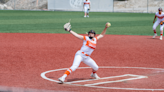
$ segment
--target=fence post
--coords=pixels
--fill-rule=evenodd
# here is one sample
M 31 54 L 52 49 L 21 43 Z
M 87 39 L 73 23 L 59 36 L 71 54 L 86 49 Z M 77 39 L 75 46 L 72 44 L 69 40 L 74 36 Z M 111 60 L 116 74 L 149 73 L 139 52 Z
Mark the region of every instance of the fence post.
M 15 0 L 14 1 L 14 11 L 15 9 Z
M 148 0 L 147 1 L 147 14 L 148 12 Z
M 113 13 L 114 11 L 114 0 L 113 1 Z

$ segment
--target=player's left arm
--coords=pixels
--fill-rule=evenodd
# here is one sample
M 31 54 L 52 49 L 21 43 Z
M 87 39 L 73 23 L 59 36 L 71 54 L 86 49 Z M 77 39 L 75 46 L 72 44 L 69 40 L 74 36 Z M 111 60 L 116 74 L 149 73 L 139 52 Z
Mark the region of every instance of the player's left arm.
M 154 24 L 157 16 L 155 15 L 153 22 Z
M 80 35 L 75 32 L 71 30 L 69 32 L 76 37 L 82 40 L 84 40 L 84 36 Z
M 84 40 L 84 36 L 80 35 L 77 33 L 73 31 L 68 27 L 69 28 L 65 28 L 65 31 L 67 31 L 71 33 L 71 34 L 77 38 L 78 38 L 82 40 Z
M 105 34 L 107 29 L 109 26 L 106 25 L 109 23 L 106 23 L 105 27 L 101 34 L 97 36 L 97 38 L 98 40 L 104 37 Z
M 71 23 L 70 25 L 71 18 L 70 21 L 68 23 L 64 24 L 64 28 L 66 32 L 67 30 L 69 32 L 76 37 L 82 40 L 84 40 L 84 36 L 80 35 L 75 32 L 71 30 Z

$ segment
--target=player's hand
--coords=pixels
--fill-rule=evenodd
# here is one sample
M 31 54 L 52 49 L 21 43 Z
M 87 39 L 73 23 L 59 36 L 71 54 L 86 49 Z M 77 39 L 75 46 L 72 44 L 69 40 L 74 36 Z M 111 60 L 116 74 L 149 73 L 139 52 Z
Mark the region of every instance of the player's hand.
M 161 20 L 160 25 L 163 25 L 163 21 L 162 22 Z
M 107 28 L 111 26 L 111 25 L 108 21 L 105 26 L 105 28 Z
M 106 23 L 105 28 L 108 28 L 109 26 L 108 27 Z
M 65 27 L 65 31 L 69 31 L 68 32 L 71 30 L 66 28 Z
M 153 25 L 155 22 L 156 21 L 153 21 Z

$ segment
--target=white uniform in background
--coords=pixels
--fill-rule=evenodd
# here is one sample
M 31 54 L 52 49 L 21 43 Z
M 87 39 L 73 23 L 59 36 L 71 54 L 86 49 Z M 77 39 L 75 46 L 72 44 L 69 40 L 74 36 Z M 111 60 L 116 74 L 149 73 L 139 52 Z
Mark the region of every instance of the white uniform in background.
M 89 13 L 89 11 L 88 8 L 89 10 L 90 1 L 84 1 L 84 12 Z
M 88 13 L 89 15 L 89 10 L 88 9 L 90 8 L 90 4 L 91 2 L 86 0 L 85 2 L 84 0 L 84 8 L 85 16 L 84 16 L 85 18 L 87 13 L 87 17 L 89 17 Z
M 164 15 L 163 11 L 160 15 L 159 12 L 156 12 L 155 15 L 157 17 L 157 21 L 155 22 L 153 26 L 153 30 L 156 30 L 156 27 L 161 23 L 159 22 L 164 21 Z M 163 31 L 163 27 L 164 27 L 163 25 L 160 25 L 160 31 Z
M 159 23 L 163 22 L 161 21 L 164 21 L 164 13 L 162 11 L 160 15 L 159 12 L 156 12 L 155 15 L 157 17 L 157 21 L 155 22 L 153 26 L 154 34 L 153 38 L 155 38 L 157 36 L 156 29 L 157 26 L 160 24 L 160 33 L 161 33 L 160 36 L 160 40 L 162 40 L 163 33 L 163 29 L 164 25 L 162 23 L 162 25 Z M 162 10 L 162 9 L 161 8 L 161 10 Z

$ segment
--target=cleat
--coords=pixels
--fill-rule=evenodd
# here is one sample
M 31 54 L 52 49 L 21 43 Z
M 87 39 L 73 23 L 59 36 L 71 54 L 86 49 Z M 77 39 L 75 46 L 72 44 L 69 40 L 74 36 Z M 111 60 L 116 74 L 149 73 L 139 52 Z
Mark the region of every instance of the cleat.
M 153 38 L 155 38 L 157 35 L 158 34 L 154 34 Z
M 58 79 L 60 81 L 57 83 L 62 84 L 63 84 L 65 79 L 61 77 Z
M 159 39 L 162 40 L 163 39 L 161 35 Z
M 89 17 L 89 15 L 86 16 Z
M 85 15 L 84 17 L 86 17 Z
M 100 77 L 95 73 L 93 74 L 92 72 L 91 77 L 92 77 L 96 79 L 100 79 Z

